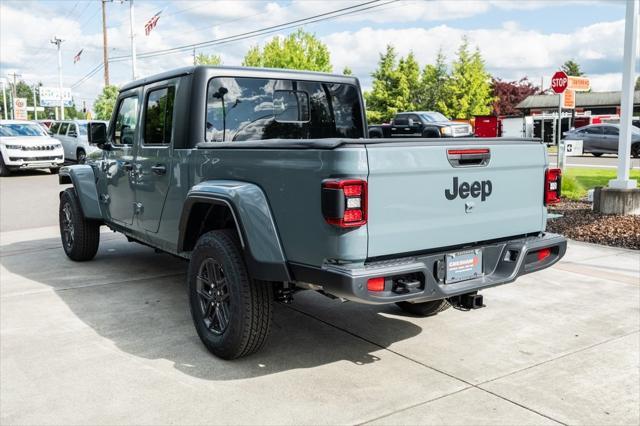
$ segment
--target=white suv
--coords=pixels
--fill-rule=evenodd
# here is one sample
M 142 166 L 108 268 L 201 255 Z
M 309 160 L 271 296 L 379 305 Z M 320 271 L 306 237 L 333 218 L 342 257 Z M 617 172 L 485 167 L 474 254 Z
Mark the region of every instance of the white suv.
M 62 146 L 58 141 L 49 136 L 39 123 L 35 122 L 16 120 L 0 120 L 0 176 L 8 176 L 12 170 L 49 168 L 52 173 L 57 173 L 64 162 L 64 154 Z
M 61 142 L 63 146 L 66 159 L 75 161 L 80 164 L 84 164 L 88 155 L 101 150 L 96 146 L 90 143 L 88 139 L 88 124 L 97 121 L 79 120 L 73 120 L 71 121 L 55 122 L 49 129 L 52 136 Z M 106 121 L 98 121 L 106 124 Z

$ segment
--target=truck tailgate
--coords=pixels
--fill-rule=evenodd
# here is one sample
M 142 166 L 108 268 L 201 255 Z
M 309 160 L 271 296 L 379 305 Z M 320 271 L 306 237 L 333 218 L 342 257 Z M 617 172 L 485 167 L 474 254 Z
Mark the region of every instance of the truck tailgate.
M 542 231 L 546 222 L 546 209 L 543 205 L 544 172 L 546 164 L 546 153 L 543 144 L 527 141 L 508 141 L 438 142 L 431 141 L 366 144 L 369 167 L 368 188 L 368 258 L 448 247 Z M 481 152 L 489 151 L 490 157 L 486 165 L 473 165 L 474 161 L 457 162 L 455 153 L 471 149 Z M 462 158 L 472 158 L 465 154 Z

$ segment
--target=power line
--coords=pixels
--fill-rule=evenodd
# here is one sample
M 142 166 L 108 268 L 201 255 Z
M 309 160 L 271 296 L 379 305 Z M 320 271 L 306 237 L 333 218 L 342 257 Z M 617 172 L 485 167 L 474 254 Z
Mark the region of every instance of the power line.
M 392 0 L 380 3 L 381 0 L 370 1 L 320 14 L 283 23 L 247 32 L 226 37 L 160 50 L 141 53 L 137 57 L 141 59 L 177 53 L 193 49 L 197 47 L 205 47 L 226 44 L 265 35 L 299 26 L 307 25 L 365 11 L 383 6 L 400 1 L 401 0 Z M 102 69 L 103 65 L 99 64 L 82 78 L 70 87 L 74 88 L 78 87 Z M 130 55 L 109 58 L 109 63 L 129 60 Z

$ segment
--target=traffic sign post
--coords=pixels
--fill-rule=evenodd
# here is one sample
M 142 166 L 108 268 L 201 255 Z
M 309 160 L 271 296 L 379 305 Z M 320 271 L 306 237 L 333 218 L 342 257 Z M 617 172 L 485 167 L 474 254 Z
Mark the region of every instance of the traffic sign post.
M 560 169 L 564 169 L 564 156 L 562 155 L 563 147 L 561 142 L 562 140 L 562 116 L 561 118 L 563 103 L 563 93 L 567 88 L 569 79 L 566 73 L 562 71 L 558 71 L 551 77 L 551 87 L 554 92 L 558 94 L 558 119 L 556 128 L 557 154 L 557 164 Z

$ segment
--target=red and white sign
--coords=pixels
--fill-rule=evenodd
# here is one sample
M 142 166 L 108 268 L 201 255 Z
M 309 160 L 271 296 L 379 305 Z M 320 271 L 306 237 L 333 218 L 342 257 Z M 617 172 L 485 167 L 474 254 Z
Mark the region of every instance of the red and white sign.
M 569 79 L 566 73 L 562 71 L 558 71 L 552 76 L 551 83 L 551 87 L 555 93 L 562 94 L 567 88 Z

